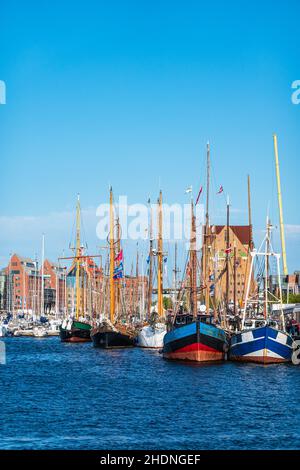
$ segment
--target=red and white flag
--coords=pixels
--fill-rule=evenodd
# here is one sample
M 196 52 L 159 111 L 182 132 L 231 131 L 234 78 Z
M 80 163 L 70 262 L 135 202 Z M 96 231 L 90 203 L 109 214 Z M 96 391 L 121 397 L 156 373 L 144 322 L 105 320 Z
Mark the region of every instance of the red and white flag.
M 203 190 L 203 187 L 201 186 L 197 197 L 195 205 L 199 204 L 198 203 Z
M 217 194 L 221 194 L 223 191 L 223 186 L 221 185 L 217 193 Z
M 123 261 L 123 251 L 122 248 L 115 258 L 116 263 L 117 262 L 119 262 Z
M 225 250 L 225 254 L 227 254 L 231 253 L 232 249 L 231 245 L 226 249 Z

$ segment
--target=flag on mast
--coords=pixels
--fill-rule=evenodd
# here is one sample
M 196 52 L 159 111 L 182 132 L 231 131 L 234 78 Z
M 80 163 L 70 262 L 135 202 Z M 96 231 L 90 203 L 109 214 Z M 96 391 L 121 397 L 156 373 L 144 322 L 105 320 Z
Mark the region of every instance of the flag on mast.
M 115 262 L 122 262 L 123 260 L 123 251 L 122 248 L 115 258 Z
M 199 204 L 198 203 L 203 190 L 203 186 L 201 186 L 197 197 L 195 205 Z
M 223 186 L 221 185 L 217 193 L 217 194 L 221 194 L 223 191 Z

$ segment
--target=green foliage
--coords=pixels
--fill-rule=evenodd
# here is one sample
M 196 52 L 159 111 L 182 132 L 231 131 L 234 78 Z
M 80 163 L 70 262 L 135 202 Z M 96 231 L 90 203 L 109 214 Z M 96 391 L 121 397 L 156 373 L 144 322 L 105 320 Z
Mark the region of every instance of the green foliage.
M 170 309 L 174 308 L 173 307 L 173 304 L 171 298 L 169 297 L 163 297 L 163 307 L 165 310 Z
M 283 303 L 292 303 L 290 304 L 296 303 L 300 303 L 300 294 L 289 294 L 288 299 L 286 294 L 284 294 L 283 297 Z

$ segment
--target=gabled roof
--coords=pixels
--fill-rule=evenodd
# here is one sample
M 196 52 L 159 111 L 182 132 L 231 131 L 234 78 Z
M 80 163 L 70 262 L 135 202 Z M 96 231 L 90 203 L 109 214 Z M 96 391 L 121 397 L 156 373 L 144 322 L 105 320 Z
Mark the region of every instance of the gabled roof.
M 247 245 L 247 247 L 250 243 L 250 233 L 251 233 L 249 225 L 237 225 L 239 226 L 230 225 L 230 227 L 236 236 L 240 241 L 243 245 Z M 215 225 L 215 233 L 218 235 L 226 226 L 224 225 Z
M 16 256 L 21 262 L 26 263 L 34 263 L 36 262 L 32 259 L 27 257 L 23 257 L 15 253 L 13 256 Z

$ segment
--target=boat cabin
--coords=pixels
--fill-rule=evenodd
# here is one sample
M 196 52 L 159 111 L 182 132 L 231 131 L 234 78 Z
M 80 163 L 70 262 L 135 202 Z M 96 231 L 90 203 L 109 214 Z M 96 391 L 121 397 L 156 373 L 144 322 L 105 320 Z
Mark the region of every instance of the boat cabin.
M 183 313 L 185 314 L 177 314 L 175 319 L 174 326 L 177 327 L 183 326 L 187 324 L 191 323 L 195 321 L 195 319 L 193 315 L 188 313 Z M 206 315 L 202 313 L 197 315 L 197 321 L 199 321 L 203 323 L 212 324 L 214 323 L 214 316 L 210 314 Z
M 269 319 L 267 320 L 263 318 L 249 318 L 245 320 L 244 326 L 244 330 L 246 330 L 263 327 L 265 326 L 269 326 L 276 329 L 279 329 L 278 322 L 272 319 Z

